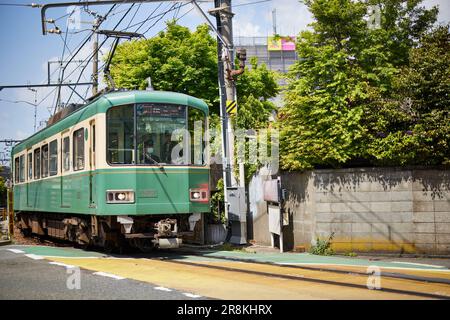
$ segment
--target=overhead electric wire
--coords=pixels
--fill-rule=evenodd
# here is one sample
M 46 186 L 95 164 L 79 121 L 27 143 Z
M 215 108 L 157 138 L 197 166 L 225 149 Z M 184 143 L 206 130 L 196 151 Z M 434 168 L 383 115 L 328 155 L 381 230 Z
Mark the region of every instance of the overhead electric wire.
M 34 4 L 19 4 L 15 3 L 17 4 L 7 3 L 0 3 L 0 6 L 6 6 L 23 7 L 29 7 L 34 8 L 39 6 L 40 5 Z
M 69 64 L 82 49 L 87 43 L 91 38 L 99 27 L 104 22 L 117 6 L 120 6 L 120 4 L 114 4 L 99 23 L 86 38 L 78 48 L 78 49 L 75 54 L 72 54 L 70 59 L 65 65 L 63 70 L 66 71 L 65 70 Z M 68 101 L 69 102 L 73 95 L 74 91 L 76 88 L 77 84 L 81 78 L 85 69 L 93 57 L 93 55 L 99 51 L 100 47 L 99 47 L 95 53 L 90 55 L 90 57 L 88 61 L 87 58 L 83 60 L 82 64 L 86 63 L 83 68 L 77 80 L 74 84 L 74 88 L 71 93 L 69 98 Z M 69 77 L 77 70 L 75 69 L 66 77 L 64 77 L 61 82 L 64 82 Z M 55 104 L 54 111 L 53 113 L 55 113 L 57 108 L 57 104 Z M 128 10 L 127 13 L 129 12 Z M 122 21 L 123 17 L 121 20 Z
M 233 5 L 233 8 L 242 6 L 251 5 L 262 3 L 269 2 L 273 0 L 259 0 L 261 1 L 256 1 L 248 3 L 244 3 L 236 5 Z
M 94 55 L 98 53 L 100 49 L 109 38 L 110 37 L 106 37 L 103 41 L 98 47 L 96 51 L 92 53 L 89 57 L 84 60 L 84 62 L 88 61 L 81 71 L 79 76 L 76 82 L 74 85 L 74 89 L 76 89 L 77 85 L 76 83 L 78 83 L 80 80 L 82 75 L 88 64 L 92 59 L 94 56 Z M 134 5 L 134 4 L 131 6 L 130 6 L 126 13 L 125 13 L 113 29 L 114 32 L 132 9 Z M 69 102 L 73 95 L 73 90 L 70 95 L 67 103 Z
M 144 35 L 150 31 L 155 25 L 163 19 L 165 15 L 169 13 L 170 11 L 174 10 L 174 8 L 176 5 L 177 4 L 173 4 L 171 8 L 168 10 L 162 13 L 164 14 L 160 15 L 159 19 L 158 19 L 151 25 L 147 28 L 145 32 L 143 32 Z
M 138 25 L 141 25 L 133 32 L 137 33 L 142 26 L 148 21 L 152 19 L 154 19 L 153 14 L 161 7 L 162 3 L 163 2 L 159 3 L 157 7 L 153 10 L 147 18 L 140 22 L 133 25 L 128 26 L 126 29 L 122 30 L 123 31 L 130 29 L 128 28 L 133 28 Z
M 174 10 L 179 10 L 183 7 L 189 3 L 178 4 L 176 3 L 168 6 L 165 8 L 171 7 L 163 12 L 153 16 L 152 15 L 161 7 L 162 3 L 160 3 L 152 13 L 144 20 L 138 23 L 131 25 L 141 5 L 140 3 L 138 8 L 136 10 L 127 27 L 121 31 L 124 31 L 139 25 L 135 32 L 137 33 L 148 21 L 151 21 L 159 17 L 159 19 L 153 23 L 150 27 L 148 27 L 144 34 L 151 30 L 165 15 Z M 97 54 L 109 38 L 110 37 L 106 37 L 101 43 L 98 48 L 96 52 L 94 52 L 84 59 L 82 63 L 84 65 L 77 80 L 74 84 L 72 91 L 66 103 L 67 104 L 72 98 L 78 82 L 80 81 L 81 77 L 87 66 L 93 58 L 95 54 Z M 130 12 L 134 6 L 133 3 L 126 11 L 126 12 L 115 26 L 113 30 L 114 32 Z M 78 48 L 77 52 L 73 54 L 71 60 L 80 52 L 82 47 L 88 42 L 84 41 L 80 48 Z M 62 82 L 72 75 L 76 70 L 74 70 L 62 80 Z M 192 9 L 187 12 L 178 18 L 178 20 L 183 17 L 192 10 Z M 106 18 L 112 11 L 115 5 L 114 5 L 105 17 Z M 99 70 L 105 68 L 104 64 Z M 55 112 L 57 107 L 55 106 Z M 91 34 L 89 38 L 93 35 Z

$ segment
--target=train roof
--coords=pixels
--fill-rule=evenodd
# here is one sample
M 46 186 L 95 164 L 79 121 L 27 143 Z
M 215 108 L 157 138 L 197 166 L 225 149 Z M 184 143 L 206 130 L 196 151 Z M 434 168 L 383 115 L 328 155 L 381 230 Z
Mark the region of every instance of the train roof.
M 26 149 L 53 135 L 70 127 L 81 121 L 91 117 L 96 114 L 101 113 L 105 113 L 110 108 L 114 106 L 120 105 L 140 103 L 164 103 L 184 105 L 188 105 L 199 109 L 208 114 L 208 105 L 202 100 L 185 94 L 173 92 L 161 91 L 116 91 L 101 95 L 91 102 L 81 107 L 55 123 L 39 131 L 25 140 L 13 147 L 12 152 L 13 155 Z

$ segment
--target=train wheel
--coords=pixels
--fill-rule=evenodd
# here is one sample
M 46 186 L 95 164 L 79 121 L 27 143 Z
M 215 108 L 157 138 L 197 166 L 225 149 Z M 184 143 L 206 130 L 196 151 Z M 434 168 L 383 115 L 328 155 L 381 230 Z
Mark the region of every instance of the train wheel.
M 116 247 L 113 241 L 107 240 L 106 239 L 104 246 L 104 252 L 108 254 L 110 254 L 114 253 L 114 252 L 116 248 Z
M 31 228 L 21 228 L 20 231 L 23 237 L 30 237 L 31 235 Z

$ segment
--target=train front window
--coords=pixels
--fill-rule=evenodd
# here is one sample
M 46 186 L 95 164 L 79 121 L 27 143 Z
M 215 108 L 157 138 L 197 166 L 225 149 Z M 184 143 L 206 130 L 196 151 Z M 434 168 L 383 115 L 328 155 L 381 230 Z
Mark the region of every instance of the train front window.
M 154 103 L 141 103 L 141 104 L 112 107 L 107 114 L 107 159 L 109 164 L 116 165 L 124 164 L 129 165 L 148 165 L 152 166 L 161 164 L 180 165 L 203 165 L 205 162 L 203 158 L 203 149 L 204 145 L 203 136 L 205 125 L 206 115 L 197 109 L 181 105 Z
M 181 149 L 182 144 L 178 145 L 184 138 L 186 126 L 186 107 L 178 105 L 169 105 L 146 103 L 148 104 L 138 104 L 136 109 L 137 119 L 137 163 L 140 164 L 154 165 L 159 163 L 174 164 L 188 164 Z M 178 149 L 175 148 L 179 145 Z

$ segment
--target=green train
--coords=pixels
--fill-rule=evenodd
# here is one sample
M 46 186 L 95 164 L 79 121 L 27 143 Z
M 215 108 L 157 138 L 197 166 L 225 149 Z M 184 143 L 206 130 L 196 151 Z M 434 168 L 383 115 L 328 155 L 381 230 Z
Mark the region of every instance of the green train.
M 14 207 L 18 226 L 25 235 L 34 234 L 67 240 L 83 245 L 100 246 L 111 250 L 129 245 L 144 250 L 151 248 L 177 248 L 184 239 L 201 239 L 203 214 L 210 212 L 209 181 L 210 172 L 206 150 L 208 106 L 204 101 L 184 94 L 158 91 L 115 91 L 94 96 L 87 104 L 70 109 L 66 108 L 51 118 L 48 126 L 15 146 L 12 150 L 14 193 Z

